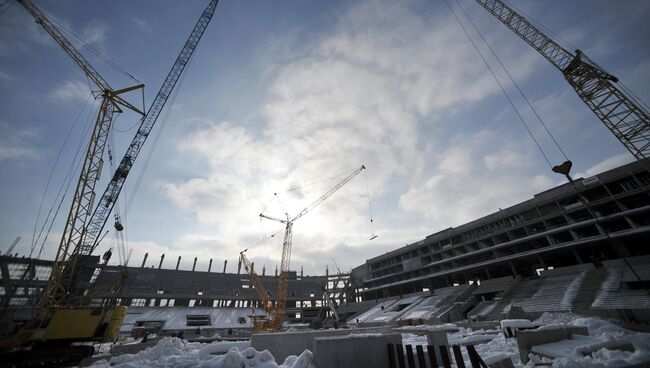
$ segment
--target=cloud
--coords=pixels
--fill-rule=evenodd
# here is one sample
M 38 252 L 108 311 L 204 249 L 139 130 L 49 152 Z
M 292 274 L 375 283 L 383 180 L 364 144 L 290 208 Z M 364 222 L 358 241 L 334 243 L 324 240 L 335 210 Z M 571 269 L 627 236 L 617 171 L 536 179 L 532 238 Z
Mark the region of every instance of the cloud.
M 11 76 L 8 74 L 4 72 L 0 71 L 0 82 L 7 82 L 12 80 Z M 1 45 L 0 48 L 1 50 Z
M 381 5 L 364 3 L 350 8 L 329 33 L 303 41 L 301 49 L 267 61 L 273 65 L 265 102 L 259 114 L 262 118 L 261 126 L 244 128 L 233 122 L 220 122 L 208 119 L 188 133 L 178 146 L 184 157 L 207 160 L 210 169 L 205 175 L 158 183 L 159 193 L 180 208 L 195 215 L 202 224 L 211 226 L 230 253 L 245 248 L 266 234 L 284 230 L 282 224 L 257 220 L 260 210 L 281 218 L 285 211 L 294 215 L 343 177 L 315 185 L 308 184 L 355 169 L 363 163 L 368 167 L 367 177 L 356 178 L 295 225 L 292 258 L 321 271 L 329 260 L 314 258 L 313 248 L 326 253 L 349 247 L 371 249 L 373 244 L 368 239 L 368 192 L 396 214 L 387 217 L 395 223 L 386 223 L 381 241 L 394 240 L 383 245 L 387 249 L 400 245 L 436 225 L 476 215 L 508 195 L 498 195 L 501 173 L 519 165 L 512 151 L 490 151 L 486 159 L 493 172 L 488 189 L 474 183 L 472 196 L 490 195 L 459 213 L 439 218 L 439 223 L 422 225 L 432 214 L 422 206 L 435 205 L 442 189 L 450 189 L 453 197 L 466 198 L 465 192 L 455 194 L 462 179 L 471 179 L 477 153 L 458 148 L 443 152 L 435 151 L 430 138 L 446 130 L 446 117 L 470 103 L 480 101 L 498 91 L 498 86 L 485 71 L 484 66 L 455 24 L 449 18 L 418 11 L 420 3 L 387 2 Z M 534 70 L 533 63 L 521 63 L 513 73 L 523 78 Z M 277 260 L 280 256 L 281 235 L 273 239 L 269 258 Z M 399 217 L 415 215 L 419 218 L 403 229 Z M 511 172 L 512 187 L 531 184 Z M 267 253 L 259 246 L 251 248 L 251 256 Z M 475 139 L 498 138 L 488 132 L 481 132 Z M 293 43 L 274 40 L 273 44 L 286 48 Z M 435 170 L 443 176 L 429 176 Z M 294 187 L 302 187 L 299 191 L 286 191 Z M 353 259 L 360 263 L 365 260 L 360 256 Z M 429 155 L 437 156 L 436 165 Z M 428 177 L 423 181 L 413 177 Z M 278 192 L 280 201 L 272 195 Z
M 43 152 L 35 143 L 41 138 L 36 132 L 30 129 L 16 129 L 5 123 L 0 122 L 0 152 L 0 161 L 5 160 L 36 161 L 43 158 Z
M 142 18 L 134 17 L 132 20 L 135 26 L 142 31 L 143 31 L 147 33 L 151 33 L 152 31 L 151 25 L 146 21 Z
M 65 102 L 86 102 L 88 98 L 91 93 L 91 91 L 87 84 L 80 81 L 74 81 L 68 80 L 54 89 L 50 95 L 54 99 Z
M 106 53 L 106 46 L 105 46 L 108 35 L 110 32 L 110 27 L 107 23 L 100 21 L 94 20 L 89 23 L 82 31 L 80 37 L 84 42 L 91 45 L 95 45 L 102 53 Z
M 440 163 L 433 170 L 434 174 L 423 178 L 413 183 L 407 192 L 400 196 L 400 207 L 405 211 L 419 214 L 430 220 L 438 228 L 457 226 L 518 202 L 531 198 L 534 193 L 553 187 L 555 182 L 548 176 L 535 174 L 531 153 L 523 147 L 513 146 L 502 148 L 494 147 L 494 133 L 483 131 L 456 137 L 450 141 L 449 147 L 435 157 L 435 161 Z M 468 169 L 458 170 L 455 165 L 449 170 L 449 162 L 458 163 Z M 468 166 L 471 161 L 474 165 Z
M 614 168 L 635 161 L 634 157 L 630 154 L 628 152 L 612 156 L 604 160 L 581 172 L 575 174 L 576 179 L 577 178 L 581 177 L 585 178 L 602 173 L 602 172 L 610 170 Z

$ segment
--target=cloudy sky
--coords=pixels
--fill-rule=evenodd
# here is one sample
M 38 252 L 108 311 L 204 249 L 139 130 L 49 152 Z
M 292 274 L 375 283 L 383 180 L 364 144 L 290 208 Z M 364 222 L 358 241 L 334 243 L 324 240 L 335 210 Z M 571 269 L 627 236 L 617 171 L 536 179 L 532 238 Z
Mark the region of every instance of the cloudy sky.
M 486 67 L 443 0 L 419 1 L 223 1 L 219 5 L 174 97 L 160 119 L 129 177 L 120 201 L 128 248 L 133 250 L 131 264 L 139 265 L 145 252 L 149 252 L 148 265 L 156 264 L 164 252 L 166 267 L 174 267 L 177 256 L 182 256 L 181 268 L 190 269 L 194 256 L 199 258 L 197 269 L 205 270 L 211 257 L 219 270 L 226 258 L 233 272 L 239 251 L 245 248 L 256 263 L 273 270 L 281 257 L 282 224 L 258 220 L 260 211 L 272 216 L 294 215 L 363 163 L 368 169 L 294 225 L 292 269 L 304 268 L 306 274 L 323 274 L 327 265 L 347 270 L 376 255 L 525 200 L 562 182 L 549 168 Z M 51 258 L 56 251 L 76 178 L 74 159 L 97 110 L 89 83 L 77 67 L 19 5 L 1 1 L 0 20 L 0 250 L 4 252 L 16 236 L 23 236 L 14 253 L 36 255 L 44 242 L 42 257 Z M 151 101 L 207 1 L 42 1 L 36 3 L 63 27 L 146 85 L 146 102 Z M 575 176 L 588 176 L 633 160 L 575 94 L 555 68 L 471 0 L 449 1 L 460 16 L 461 5 L 496 52 L 574 164 Z M 650 49 L 648 45 L 650 3 L 643 1 L 518 1 L 515 6 L 573 46 L 578 47 L 643 98 L 650 95 Z M 554 165 L 564 160 L 471 26 L 461 17 Z M 116 120 L 110 146 L 118 162 L 133 135 L 137 116 L 126 112 Z M 79 45 L 82 52 L 116 90 L 136 83 Z M 45 235 L 70 177 L 73 181 L 46 240 Z M 98 248 L 98 255 L 117 244 L 112 231 Z M 105 177 L 96 186 L 103 193 Z M 140 95 L 129 96 L 137 104 Z

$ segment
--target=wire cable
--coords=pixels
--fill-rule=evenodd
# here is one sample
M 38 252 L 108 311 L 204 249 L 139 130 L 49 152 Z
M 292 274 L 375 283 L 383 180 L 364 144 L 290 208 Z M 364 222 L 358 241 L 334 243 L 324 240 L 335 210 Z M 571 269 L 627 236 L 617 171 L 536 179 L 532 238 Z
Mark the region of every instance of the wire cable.
M 56 18 L 47 12 L 42 10 L 42 12 L 47 14 L 50 21 L 66 32 L 66 33 L 85 48 L 119 72 L 131 79 L 137 83 L 141 83 L 140 81 L 127 71 L 116 63 L 111 60 L 100 52 L 78 37 L 71 31 L 62 24 L 56 20 Z
M 556 147 L 567 161 L 569 159 L 565 152 L 540 116 L 511 74 L 481 32 L 475 23 L 465 10 L 459 0 L 455 0 L 461 10 L 466 17 L 497 61 L 517 90 L 524 99 L 525 101 L 547 133 Z
M 295 191 L 301 189 L 318 184 L 319 184 L 339 178 L 343 176 L 346 176 L 350 174 L 356 170 L 357 169 L 354 169 L 328 178 L 318 181 L 310 183 L 300 186 L 293 187 L 286 190 L 287 191 L 277 192 L 278 193 L 287 193 L 293 191 Z
M 150 162 L 165 127 L 173 106 L 185 80 L 187 73 L 182 73 L 176 87 L 173 92 L 171 97 L 169 106 L 162 120 L 158 125 L 160 126 L 157 133 L 152 142 L 150 151 L 145 159 L 144 163 L 130 195 L 124 209 L 125 213 L 125 218 L 127 217 L 127 213 L 130 209 Z M 194 58 L 192 54 L 188 60 L 185 69 L 188 70 Z
M 58 163 L 65 148 L 69 139 L 80 120 L 80 118 L 88 104 L 93 94 L 89 94 L 87 98 L 69 130 L 60 148 L 56 158 L 49 175 L 39 206 L 37 213 L 33 231 L 31 248 L 30 253 L 30 258 L 34 250 L 35 246 L 36 233 L 40 219 L 41 212 L 53 177 Z
M 533 25 L 538 28 L 542 30 L 547 34 L 552 36 L 554 41 L 566 48 L 570 51 L 579 49 L 578 48 L 562 38 L 557 34 L 540 23 L 534 18 L 522 11 L 521 9 L 514 6 L 510 3 L 503 0 L 501 0 L 505 3 L 519 14 L 529 21 Z
M 78 163 L 77 160 L 84 147 L 84 143 L 91 131 L 92 126 L 91 121 L 92 121 L 91 116 L 94 110 L 90 109 L 87 117 L 86 130 L 81 136 L 78 145 L 77 149 L 70 166 L 60 186 L 56 196 L 55 197 L 54 202 L 55 204 L 60 195 L 63 195 L 61 202 L 65 196 L 72 181 L 73 173 L 77 171 L 81 164 L 81 159 Z M 54 209 L 54 204 L 50 209 L 34 242 L 34 246 L 30 252 L 30 256 L 43 234 L 44 229 Z M 58 208 L 51 221 L 53 223 L 58 213 Z M 50 223 L 46 237 L 51 229 L 52 225 Z M 39 255 L 41 254 L 44 244 L 44 240 L 39 253 Z
M 531 130 L 526 123 L 523 117 L 506 91 L 504 87 L 496 75 L 496 74 L 485 58 L 476 44 L 466 29 L 449 3 L 448 0 L 443 0 L 448 7 L 459 25 L 464 32 L 492 75 L 495 80 L 499 86 L 504 95 L 512 107 L 530 136 L 533 141 L 549 166 L 549 167 L 553 167 L 549 159 L 537 140 L 534 136 Z
M 9 0 L 4 3 L 0 5 L 0 15 L 4 14 L 7 11 L 14 5 L 15 5 L 16 1 L 14 0 Z

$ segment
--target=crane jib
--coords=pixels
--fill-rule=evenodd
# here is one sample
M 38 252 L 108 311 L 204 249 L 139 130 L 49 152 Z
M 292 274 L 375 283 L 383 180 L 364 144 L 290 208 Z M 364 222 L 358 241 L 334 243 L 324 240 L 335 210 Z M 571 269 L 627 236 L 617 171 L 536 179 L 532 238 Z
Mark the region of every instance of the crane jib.
M 561 71 L 567 81 L 577 94 L 598 118 L 638 161 L 650 156 L 650 115 L 642 103 L 638 102 L 634 96 L 615 84 L 619 80 L 588 59 L 580 50 L 575 50 L 575 54 L 567 50 L 520 14 L 501 0 L 475 0 L 482 6 Z
M 212 0 L 205 9 L 200 17 L 167 76 L 146 114 L 141 121 L 141 125 L 128 148 L 118 167 L 119 172 L 114 174 L 99 202 L 98 202 L 89 222 L 81 248 L 81 254 L 88 255 L 92 253 L 98 244 L 99 237 L 106 223 L 123 185 L 133 164 L 165 105 L 178 80 L 185 68 L 197 45 L 214 14 L 218 0 Z

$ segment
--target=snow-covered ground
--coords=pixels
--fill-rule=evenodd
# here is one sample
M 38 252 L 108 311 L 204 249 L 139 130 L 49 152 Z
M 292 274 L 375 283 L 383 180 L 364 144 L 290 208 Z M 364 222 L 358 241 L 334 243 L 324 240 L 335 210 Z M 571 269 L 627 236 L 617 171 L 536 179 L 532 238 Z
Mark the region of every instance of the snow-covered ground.
M 156 345 L 134 354 L 125 354 L 96 362 L 90 367 L 97 368 L 188 368 L 192 367 L 201 368 L 247 368 L 251 367 L 260 368 L 310 368 L 313 356 L 310 350 L 306 350 L 299 356 L 288 356 L 282 364 L 278 364 L 268 350 L 258 351 L 251 347 L 249 342 L 217 342 L 208 344 L 192 343 L 177 338 L 165 337 Z
M 628 342 L 634 346 L 635 352 L 611 350 L 604 347 L 597 350 L 589 356 L 584 356 L 580 353 L 586 346 L 570 347 L 566 344 L 557 344 L 556 348 L 564 352 L 566 357 L 551 360 L 535 358 L 526 364 L 521 363 L 516 339 L 512 338 L 506 339 L 503 334 L 496 331 L 476 330 L 459 327 L 458 332 L 448 333 L 449 344 L 476 342 L 475 347 L 480 356 L 485 360 L 504 354 L 508 356 L 516 367 L 533 367 L 537 364 L 542 363 L 551 364 L 552 367 L 623 367 L 635 364 L 647 363 L 650 367 L 650 334 L 630 331 L 609 321 L 598 318 L 581 316 L 569 313 L 545 313 L 534 323 L 546 326 L 562 324 L 587 327 L 590 335 L 597 346 L 608 346 L 615 342 L 620 343 Z M 419 336 L 409 333 L 402 333 L 403 344 L 420 345 L 427 345 L 427 336 Z M 462 349 L 465 360 L 469 361 L 466 351 Z
M 498 330 L 474 330 L 449 324 L 442 326 L 411 326 L 400 329 L 402 332 L 403 344 L 427 346 L 427 336 L 419 336 L 408 330 L 442 329 L 448 331 L 449 344 L 473 343 L 480 356 L 487 361 L 500 357 L 510 358 L 516 367 L 532 367 L 540 363 L 556 367 L 623 367 L 635 364 L 650 363 L 650 334 L 631 331 L 606 320 L 567 313 L 545 313 L 534 323 L 549 328 L 553 325 L 583 326 L 588 328 L 590 337 L 580 337 L 575 340 L 549 344 L 539 347 L 538 351 L 559 353 L 562 357 L 553 360 L 535 357 L 526 364 L 521 363 L 516 338 L 507 338 Z M 246 342 L 189 343 L 182 339 L 165 337 L 156 345 L 134 354 L 121 355 L 96 362 L 92 367 L 97 368 L 114 367 L 118 368 L 153 367 L 160 368 L 175 367 L 224 368 L 243 368 L 247 367 L 264 368 L 314 368 L 312 364 L 312 353 L 307 349 L 299 356 L 288 357 L 282 364 L 278 364 L 268 351 L 257 351 Z M 611 350 L 606 347 L 628 343 L 634 346 L 634 351 Z M 585 356 L 581 353 L 586 349 L 594 353 Z M 467 363 L 469 360 L 466 350 L 462 349 Z

